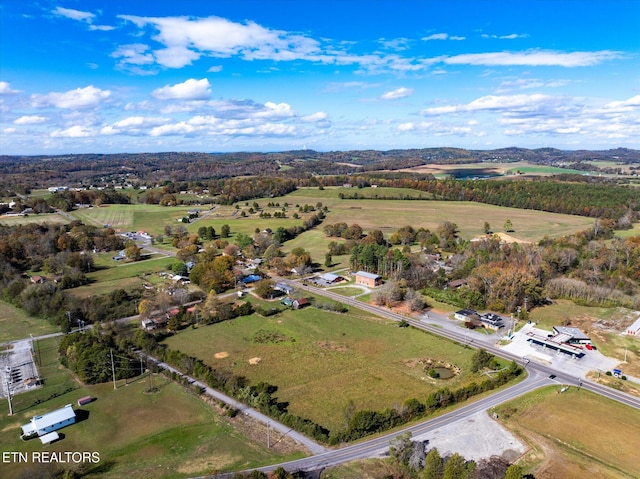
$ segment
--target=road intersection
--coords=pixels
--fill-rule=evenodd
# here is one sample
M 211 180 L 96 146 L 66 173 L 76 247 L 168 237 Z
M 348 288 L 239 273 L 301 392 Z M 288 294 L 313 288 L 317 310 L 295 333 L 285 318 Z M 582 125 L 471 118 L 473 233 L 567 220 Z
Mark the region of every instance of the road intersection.
M 514 360 L 528 371 L 526 378 L 512 386 L 500 390 L 481 399 L 457 408 L 450 412 L 398 431 L 336 449 L 330 450 L 286 426 L 190 377 L 184 375 L 168 365 L 152 359 L 159 366 L 187 378 L 190 383 L 203 388 L 206 394 L 226 403 L 257 420 L 285 434 L 306 447 L 314 455 L 298 460 L 262 467 L 260 471 L 269 472 L 280 466 L 290 471 L 317 470 L 355 460 L 381 456 L 387 453 L 389 446 L 389 441 L 404 432 L 410 432 L 414 437 L 426 435 L 447 424 L 462 420 L 480 411 L 485 411 L 541 387 L 555 383 L 582 388 L 604 396 L 640 410 L 640 399 L 620 391 L 588 380 L 569 368 L 533 361 L 496 346 L 494 337 L 469 332 L 458 327 L 443 327 L 435 322 L 447 321 L 447 317 L 429 314 L 428 321 L 413 318 L 386 308 L 379 307 L 358 300 L 354 297 L 346 297 L 326 289 L 313 287 L 289 280 L 291 286 L 315 294 L 324 296 L 354 307 L 394 321 L 404 321 L 416 328 L 460 343 L 466 346 L 482 348 L 494 355 L 510 360 Z M 120 318 L 118 322 L 130 321 L 138 318 L 134 316 L 129 318 Z M 215 477 L 231 478 L 234 474 L 222 474 Z M 51 337 L 63 334 L 58 333 L 45 336 Z

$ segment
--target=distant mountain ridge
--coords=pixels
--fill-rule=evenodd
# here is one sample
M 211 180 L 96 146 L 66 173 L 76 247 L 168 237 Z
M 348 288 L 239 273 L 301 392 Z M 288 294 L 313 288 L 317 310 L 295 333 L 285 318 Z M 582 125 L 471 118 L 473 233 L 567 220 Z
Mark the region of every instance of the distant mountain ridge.
M 557 166 L 581 170 L 599 171 L 599 167 L 586 161 L 607 161 L 622 164 L 640 164 L 640 151 L 624 148 L 605 150 L 561 150 L 553 148 L 528 149 L 515 147 L 490 150 L 472 150 L 448 147 L 437 148 L 377 150 L 355 150 L 320 152 L 312 150 L 296 150 L 277 152 L 245 152 L 223 153 L 185 152 L 49 155 L 28 156 L 0 155 L 0 188 L 6 191 L 21 191 L 16 186 L 32 189 L 61 184 L 85 185 L 111 183 L 115 184 L 142 183 L 212 180 L 240 176 L 256 176 L 307 177 L 317 175 L 348 175 L 359 172 L 391 171 L 432 164 L 449 164 L 526 161 L 535 164 Z

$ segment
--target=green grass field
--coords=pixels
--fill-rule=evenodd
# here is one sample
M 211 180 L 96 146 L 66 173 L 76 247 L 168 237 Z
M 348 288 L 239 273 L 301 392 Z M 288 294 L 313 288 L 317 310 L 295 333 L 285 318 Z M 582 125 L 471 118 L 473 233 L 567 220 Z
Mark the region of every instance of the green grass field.
M 149 259 L 130 263 L 113 261 L 110 255 L 103 255 L 97 256 L 96 266 L 100 268 L 87 274 L 91 284 L 70 289 L 69 293 L 78 298 L 85 298 L 93 295 L 106 294 L 117 289 L 131 289 L 141 287 L 148 282 L 146 277 L 151 274 L 167 270 L 169 266 L 177 261 L 175 258 L 163 256 L 153 257 Z
M 445 221 L 451 221 L 458 224 L 461 238 L 468 239 L 483 234 L 484 221 L 489 222 L 495 232 L 502 231 L 502 226 L 507 219 L 511 220 L 515 230 L 511 236 L 524 241 L 538 241 L 546 235 L 556 237 L 587 229 L 594 221 L 589 218 L 529 210 L 525 210 L 468 202 L 439 201 L 367 200 L 340 200 L 339 193 L 351 194 L 356 192 L 366 196 L 372 194 L 385 195 L 388 188 L 364 188 L 360 189 L 326 188 L 322 190 L 310 188 L 302 188 L 286 196 L 272 199 L 281 203 L 285 201 L 315 205 L 319 200 L 331 210 L 324 221 L 329 224 L 343 222 L 350 224 L 357 223 L 366 231 L 379 228 L 387 236 L 402 226 L 411 225 L 415 228 L 424 227 L 434 231 Z M 412 190 L 398 190 L 407 194 Z
M 640 411 L 586 391 L 572 388 L 562 394 L 558 394 L 559 385 L 534 392 L 496 408 L 500 421 L 524 440 L 533 449 L 524 459 L 525 467 L 539 479 L 548 479 L 562 477 L 592 477 L 621 478 L 640 477 L 640 464 L 637 460 L 637 446 L 640 442 Z
M 29 316 L 24 310 L 16 307 L 6 302 L 0 301 L 0 343 L 19 339 L 28 338 L 30 334 L 37 336 L 57 332 L 58 328 L 43 319 Z
M 72 215 L 87 224 L 98 226 L 109 225 L 114 228 L 123 231 L 145 231 L 155 235 L 164 233 L 164 226 L 168 224 L 175 226 L 179 224 L 179 220 L 186 215 L 188 210 L 194 208 L 190 206 L 166 207 L 155 205 L 118 205 L 104 205 L 100 207 L 84 208 L 73 211 Z
M 69 223 L 69 220 L 63 216 L 55 213 L 50 214 L 37 214 L 25 216 L 6 216 L 0 217 L 0 224 L 5 226 L 20 225 L 36 223 L 36 224 L 45 223 L 64 224 Z
M 430 391 L 443 386 L 454 388 L 476 379 L 468 371 L 472 350 L 409 328 L 398 328 L 397 323 L 376 319 L 358 314 L 335 314 L 309 307 L 298 311 L 288 311 L 266 318 L 254 315 L 182 332 L 166 340 L 168 346 L 199 358 L 216 369 L 228 370 L 248 378 L 254 383 L 265 381 L 278 386 L 277 398 L 290 402 L 290 412 L 313 420 L 331 429 L 340 428 L 342 424 L 342 413 L 348 399 L 352 399 L 358 409 L 381 409 L 401 403 L 412 396 L 423 400 Z M 448 380 L 429 379 L 416 360 L 429 357 L 455 364 L 463 370 L 461 376 Z M 283 342 L 256 342 L 254 338 L 265 337 L 265 332 L 278 334 Z M 259 358 L 259 364 L 250 365 L 250 359 Z
M 592 307 L 577 305 L 571 301 L 567 300 L 557 300 L 551 305 L 537 308 L 530 312 L 530 319 L 536 323 L 536 327 L 551 331 L 553 326 L 563 325 L 567 320 L 576 324 L 577 318 L 586 317 L 597 318 L 605 320 L 610 318 L 616 314 L 616 308 Z
M 115 478 L 176 478 L 210 474 L 220 471 L 249 468 L 301 456 L 297 453 L 283 457 L 259 444 L 248 440 L 201 399 L 159 375 L 155 375 L 155 383 L 160 392 L 153 394 L 144 393 L 148 387 L 147 377 L 130 382 L 119 381 L 116 391 L 111 383 L 84 387 L 76 382 L 68 370 L 62 369 L 55 357 L 57 341 L 42 341 L 43 369 L 45 387 L 14 398 L 16 412 L 14 416 L 3 415 L 0 419 L 0 450 L 25 452 L 40 451 L 94 451 L 100 454 L 100 462 L 85 469 L 86 477 Z M 63 439 L 45 448 L 36 438 L 25 442 L 20 439 L 20 425 L 27 423 L 33 415 L 50 411 L 69 403 L 86 412 L 86 419 L 62 430 Z M 35 477 L 35 464 L 3 463 L 0 467 L 1 477 Z M 80 408 L 75 405 L 76 399 L 88 395 L 96 398 L 93 402 Z M 34 405 L 37 398 L 45 401 Z

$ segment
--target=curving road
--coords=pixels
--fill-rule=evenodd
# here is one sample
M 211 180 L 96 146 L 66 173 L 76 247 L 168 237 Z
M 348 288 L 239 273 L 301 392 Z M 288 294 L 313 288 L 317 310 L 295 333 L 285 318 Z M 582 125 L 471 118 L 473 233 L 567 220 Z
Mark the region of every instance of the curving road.
M 477 412 L 487 410 L 541 387 L 555 383 L 576 386 L 604 396 L 640 410 L 640 399 L 617 390 L 589 381 L 565 371 L 530 361 L 507 352 L 488 342 L 469 339 L 467 333 L 445 329 L 421 322 L 387 309 L 375 306 L 323 289 L 308 286 L 288 280 L 279 279 L 299 289 L 327 297 L 382 317 L 398 321 L 404 320 L 414 327 L 464 344 L 472 344 L 500 357 L 518 362 L 524 366 L 528 373 L 528 377 L 519 383 L 437 417 L 392 433 L 306 458 L 259 468 L 262 472 L 270 472 L 280 466 L 291 472 L 317 470 L 355 460 L 380 456 L 387 453 L 390 440 L 405 432 L 410 432 L 415 436 L 431 433 L 444 425 L 463 419 Z M 233 473 L 216 475 L 221 479 L 233 478 Z
M 307 437 L 249 407 L 190 377 L 189 382 L 203 388 L 207 394 L 232 406 L 255 419 L 264 423 L 304 445 L 315 455 L 298 460 L 263 467 L 258 470 L 269 472 L 280 466 L 292 472 L 302 470 L 316 470 L 355 460 L 379 456 L 387 453 L 390 440 L 407 431 L 416 436 L 431 433 L 442 426 L 465 418 L 477 412 L 486 410 L 525 394 L 537 388 L 555 383 L 579 387 L 635 408 L 640 409 L 640 399 L 617 390 L 598 384 L 575 375 L 570 372 L 527 360 L 496 347 L 493 343 L 476 337 L 470 339 L 466 330 L 446 329 L 422 322 L 387 309 L 366 303 L 323 289 L 307 286 L 290 280 L 278 279 L 296 288 L 327 297 L 348 305 L 391 320 L 405 321 L 415 328 L 464 344 L 482 348 L 494 355 L 523 364 L 528 373 L 527 378 L 514 385 L 437 417 L 392 433 L 333 450 L 329 450 Z M 161 367 L 185 376 L 167 364 L 159 362 L 156 358 L 148 357 Z M 220 478 L 232 478 L 234 473 L 216 475 Z M 128 321 L 134 318 L 122 318 L 117 321 Z M 63 333 L 58 333 L 46 336 L 55 336 Z

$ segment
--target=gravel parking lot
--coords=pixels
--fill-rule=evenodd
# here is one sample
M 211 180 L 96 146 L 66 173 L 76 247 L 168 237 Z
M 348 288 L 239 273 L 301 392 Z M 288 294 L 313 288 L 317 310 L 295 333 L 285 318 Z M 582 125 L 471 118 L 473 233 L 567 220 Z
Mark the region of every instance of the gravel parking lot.
M 476 461 L 496 455 L 500 456 L 511 462 L 528 450 L 516 437 L 491 418 L 487 412 L 480 412 L 466 418 L 444 426 L 433 433 L 429 433 L 424 436 L 415 436 L 412 440 L 419 440 L 428 441 L 427 449 L 436 448 L 442 456 L 458 453 L 467 459 Z

